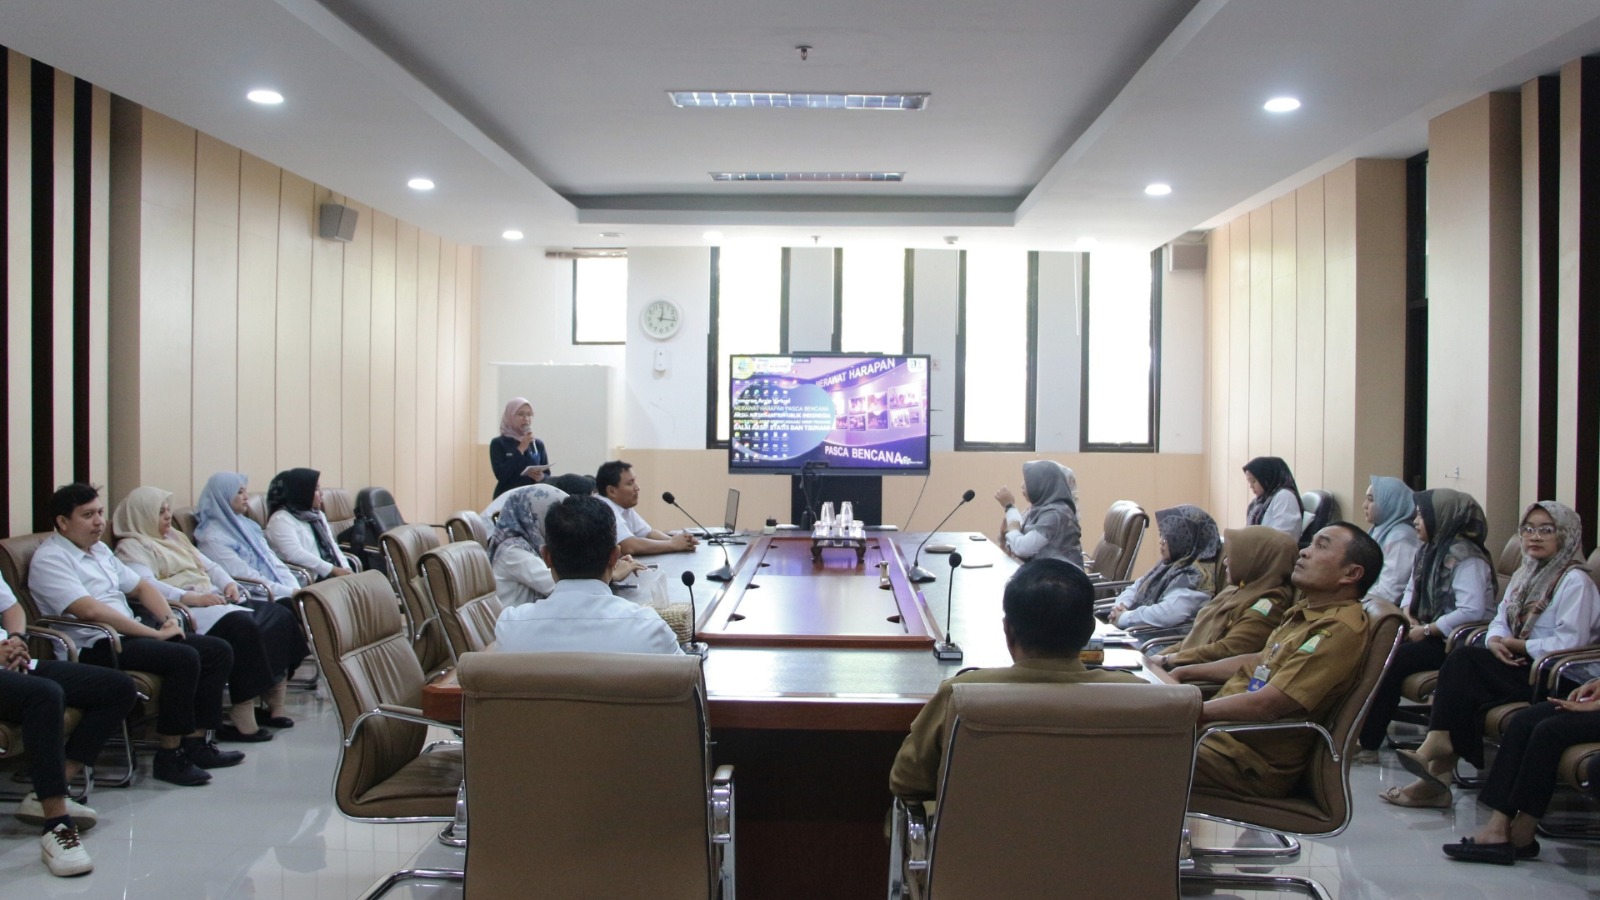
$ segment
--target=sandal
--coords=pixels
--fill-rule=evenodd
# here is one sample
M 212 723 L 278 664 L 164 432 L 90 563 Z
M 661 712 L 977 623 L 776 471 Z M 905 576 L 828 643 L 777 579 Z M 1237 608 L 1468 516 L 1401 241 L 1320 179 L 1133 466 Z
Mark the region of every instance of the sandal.
M 1424 808 L 1449 809 L 1453 807 L 1453 798 L 1447 787 L 1442 793 L 1424 798 L 1419 798 L 1408 792 L 1405 786 L 1393 786 L 1379 793 L 1380 799 L 1393 805 L 1410 808 Z
M 1448 791 L 1450 784 L 1429 770 L 1430 763 L 1413 750 L 1397 750 L 1396 755 L 1402 767 L 1408 772 L 1431 786 L 1443 791 Z

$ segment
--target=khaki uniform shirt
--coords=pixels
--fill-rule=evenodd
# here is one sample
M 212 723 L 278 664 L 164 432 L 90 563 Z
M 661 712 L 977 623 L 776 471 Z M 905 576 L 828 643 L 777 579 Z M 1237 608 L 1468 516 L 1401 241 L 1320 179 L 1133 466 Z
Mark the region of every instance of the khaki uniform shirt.
M 1336 709 L 1359 678 L 1368 639 L 1369 621 L 1360 601 L 1350 600 L 1312 608 L 1303 600 L 1289 609 L 1281 625 L 1270 634 L 1262 657 L 1270 672 L 1267 683 L 1284 692 L 1307 711 L 1305 720 L 1328 725 Z M 1282 786 L 1285 793 L 1296 783 L 1321 739 L 1311 730 L 1291 730 L 1213 735 L 1201 744 L 1229 758 L 1239 770 L 1251 774 L 1265 784 Z M 1216 695 L 1223 697 L 1245 692 L 1253 672 L 1242 667 Z
M 1269 590 L 1254 600 L 1236 590 L 1220 596 L 1200 609 L 1190 632 L 1170 655 L 1170 666 L 1198 664 L 1261 651 L 1266 647 L 1268 636 L 1283 620 L 1286 611 L 1291 604 L 1289 588 Z
M 972 669 L 945 680 L 916 718 L 896 757 L 890 776 L 890 789 L 894 795 L 911 799 L 930 799 L 935 796 L 939 771 L 949 732 L 947 717 L 952 695 L 952 685 L 958 683 L 1081 683 L 1098 682 L 1143 683 L 1143 679 L 1129 672 L 1087 669 L 1078 659 L 1030 659 L 1002 668 Z

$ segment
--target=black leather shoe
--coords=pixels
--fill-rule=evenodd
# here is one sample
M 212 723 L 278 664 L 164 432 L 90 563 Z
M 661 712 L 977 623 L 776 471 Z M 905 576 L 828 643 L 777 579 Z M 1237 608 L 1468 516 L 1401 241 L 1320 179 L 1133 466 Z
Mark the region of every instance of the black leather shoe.
M 268 710 L 258 707 L 255 711 L 255 716 L 258 726 L 280 729 L 292 728 L 295 724 L 294 720 L 286 716 L 272 716 Z
M 203 769 L 211 769 L 235 766 L 243 762 L 246 755 L 238 751 L 222 751 L 215 742 L 199 738 L 184 738 L 183 748 L 191 762 Z
M 1478 843 L 1468 836 L 1457 843 L 1443 845 L 1442 850 L 1449 858 L 1459 861 L 1488 863 L 1509 866 L 1514 864 L 1519 854 L 1517 850 L 1508 842 Z
M 228 742 L 260 743 L 272 740 L 272 732 L 260 728 L 256 731 L 251 733 L 243 733 L 230 723 L 225 723 L 214 730 L 215 741 Z
M 211 780 L 211 776 L 193 763 L 189 758 L 184 747 L 158 750 L 152 764 L 152 774 L 155 779 L 182 786 L 197 786 L 206 784 Z
M 1537 858 L 1540 852 L 1540 846 L 1536 838 L 1528 844 L 1515 848 L 1515 854 L 1517 859 L 1530 859 Z

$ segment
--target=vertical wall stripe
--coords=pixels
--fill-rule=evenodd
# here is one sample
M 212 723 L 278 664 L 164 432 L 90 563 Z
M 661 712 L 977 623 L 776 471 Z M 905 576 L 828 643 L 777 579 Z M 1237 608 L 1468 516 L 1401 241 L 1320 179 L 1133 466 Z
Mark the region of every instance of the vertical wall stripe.
M 73 142 L 72 352 L 73 452 L 72 477 L 75 481 L 90 481 L 90 365 L 91 263 L 92 140 L 94 110 L 92 85 L 80 79 L 74 79 Z
M 11 119 L 9 50 L 0 46 L 0 254 L 7 254 L 0 257 L 0 395 L 10 407 L 11 389 L 10 310 L 13 299 L 11 289 L 13 283 L 7 249 L 11 246 L 10 211 L 12 198 L 10 188 L 10 125 Z M 8 527 L 11 520 L 11 486 L 10 417 L 7 413 L 0 412 L 0 527 Z
M 1586 553 L 1596 546 L 1597 517 L 1600 513 L 1600 56 L 1581 59 L 1578 80 L 1579 129 L 1576 172 L 1579 183 L 1568 188 L 1578 195 L 1579 205 L 1576 223 L 1577 274 L 1576 299 L 1578 307 L 1577 386 L 1576 510 L 1584 521 Z
M 31 228 L 32 240 L 31 294 L 32 320 L 32 396 L 33 530 L 45 531 L 50 522 L 44 511 L 54 487 L 54 431 L 40 425 L 54 422 L 51 355 L 53 350 L 54 328 L 53 305 L 54 195 L 44 187 L 54 183 L 53 161 L 54 69 L 34 60 L 31 66 L 32 129 Z

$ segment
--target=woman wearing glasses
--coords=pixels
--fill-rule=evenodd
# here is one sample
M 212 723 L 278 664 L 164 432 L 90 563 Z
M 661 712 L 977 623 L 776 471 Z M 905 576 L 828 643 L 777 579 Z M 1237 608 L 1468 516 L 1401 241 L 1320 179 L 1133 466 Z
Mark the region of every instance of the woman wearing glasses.
M 1486 647 L 1462 647 L 1450 653 L 1441 667 L 1426 739 L 1416 751 L 1399 751 L 1401 765 L 1418 777 L 1414 783 L 1384 791 L 1379 797 L 1396 805 L 1447 808 L 1452 804 L 1449 787 L 1458 758 L 1484 767 L 1482 732 L 1483 709 L 1496 704 L 1526 699 L 1530 696 L 1529 667 L 1550 653 L 1594 642 L 1600 622 L 1600 592 L 1581 563 L 1581 522 L 1575 511 L 1559 503 L 1541 500 L 1527 508 L 1520 527 L 1523 561 L 1511 581 L 1491 623 Z

